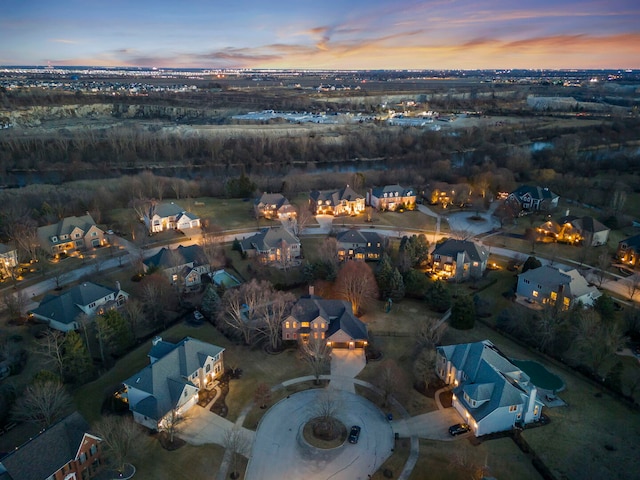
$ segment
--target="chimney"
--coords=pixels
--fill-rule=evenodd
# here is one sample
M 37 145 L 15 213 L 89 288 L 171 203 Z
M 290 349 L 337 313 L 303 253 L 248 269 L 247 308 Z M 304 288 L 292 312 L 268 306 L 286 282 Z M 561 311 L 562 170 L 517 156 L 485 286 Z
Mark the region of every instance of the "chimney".
M 313 285 L 309 285 L 309 296 L 314 296 L 314 287 Z
M 152 345 L 155 346 L 160 342 L 162 341 L 162 337 L 160 336 L 155 336 L 152 340 Z
M 115 284 L 116 290 L 119 291 L 121 290 L 121 285 L 119 281 L 116 281 Z
M 570 212 L 570 209 L 567 209 L 565 215 L 565 216 L 569 216 Z

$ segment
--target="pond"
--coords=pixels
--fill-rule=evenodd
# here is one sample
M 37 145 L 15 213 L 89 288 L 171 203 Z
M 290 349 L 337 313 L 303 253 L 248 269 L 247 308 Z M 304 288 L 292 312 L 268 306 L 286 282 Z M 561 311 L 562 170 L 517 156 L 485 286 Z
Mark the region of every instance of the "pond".
M 536 387 L 554 392 L 558 392 L 566 388 L 561 378 L 548 370 L 541 364 L 535 361 L 523 360 L 518 360 L 512 359 L 511 362 L 529 376 L 531 381 Z

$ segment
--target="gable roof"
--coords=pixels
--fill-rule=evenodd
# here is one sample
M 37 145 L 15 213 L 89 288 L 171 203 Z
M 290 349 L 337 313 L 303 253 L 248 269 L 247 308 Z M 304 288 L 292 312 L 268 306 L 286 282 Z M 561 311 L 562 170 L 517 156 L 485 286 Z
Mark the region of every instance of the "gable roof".
M 163 269 L 166 269 L 193 263 L 195 265 L 208 265 L 209 261 L 201 246 L 197 244 L 185 247 L 181 245 L 174 249 L 164 247 L 156 254 L 144 260 L 144 264 L 149 267 L 153 265 Z
M 611 230 L 600 222 L 594 218 L 590 216 L 576 217 L 578 216 L 569 215 L 564 217 L 559 220 L 559 224 L 569 223 L 576 228 L 584 232 L 596 233 L 598 232 Z
M 639 234 L 632 236 L 620 241 L 618 246 L 626 245 L 627 248 L 635 250 L 636 252 L 640 251 L 640 234 Z
M 264 205 L 276 205 L 276 208 L 279 208 L 284 205 L 290 203 L 282 194 L 278 193 L 268 193 L 264 192 L 259 198 L 254 201 L 254 204 L 257 205 L 263 204 Z
M 550 286 L 558 286 L 563 285 L 568 286 L 571 281 L 571 277 L 553 266 L 545 265 L 534 269 L 530 269 L 518 275 L 518 277 L 529 281 L 533 283 Z
M 259 232 L 252 236 L 241 240 L 240 243 L 243 250 L 251 250 L 255 249 L 259 251 L 267 251 L 275 247 L 283 242 L 290 245 L 299 244 L 300 240 L 286 229 L 281 227 L 268 227 L 263 229 Z
M 438 347 L 438 351 L 459 371 L 465 371 L 466 379 L 454 390 L 460 402 L 465 404 L 470 415 L 478 421 L 490 414 L 497 408 L 526 403 L 525 396 L 529 396 L 532 386 L 529 376 L 514 365 L 488 340 L 479 342 Z M 466 393 L 471 399 L 485 403 L 475 407 L 470 407 L 461 393 Z
M 404 187 L 398 184 L 394 185 L 386 185 L 382 187 L 377 187 L 372 189 L 372 196 L 379 198 L 404 197 L 407 196 L 414 196 L 416 195 L 412 187 Z
M 319 317 L 323 319 L 327 322 L 328 326 L 326 333 L 327 338 L 341 330 L 355 340 L 368 340 L 368 333 L 366 324 L 353 315 L 350 303 L 345 300 L 323 299 L 316 296 L 300 298 L 293 307 L 291 312 L 291 316 L 300 322 L 309 322 Z
M 73 239 L 69 239 L 61 241 L 60 238 L 63 235 L 69 235 L 75 228 L 79 228 L 85 234 L 92 226 L 97 228 L 95 222 L 91 215 L 88 213 L 83 216 L 78 217 L 74 216 L 67 217 L 54 224 L 40 227 L 37 230 L 37 235 L 41 242 L 45 242 L 50 245 L 54 245 L 60 243 L 66 243 Z M 57 241 L 52 241 L 52 237 L 57 237 Z
M 74 412 L 48 428 L 0 460 L 0 464 L 4 466 L 11 477 L 16 480 L 42 480 L 48 478 L 70 461 L 75 459 L 84 436 L 89 430 L 89 426 L 85 419 L 78 412 Z
M 123 382 L 129 388 L 134 388 L 150 395 L 131 408 L 133 410 L 155 420 L 159 420 L 175 407 L 183 390 L 187 386 L 195 387 L 188 377 L 206 364 L 207 358 L 214 357 L 224 351 L 224 348 L 189 337 L 186 337 L 177 344 L 172 344 L 168 342 L 157 342 L 152 348 L 149 355 L 158 359 Z
M 443 242 L 436 245 L 432 254 L 433 256 L 437 255 L 454 258 L 457 257 L 458 253 L 464 252 L 471 261 L 483 262 L 487 260 L 489 256 L 487 249 L 483 246 L 478 245 L 474 242 L 465 240 L 448 239 Z
M 0 243 L 0 255 L 5 254 L 16 251 L 17 250 L 16 247 L 10 244 Z
M 66 292 L 59 295 L 48 295 L 43 298 L 38 307 L 30 311 L 35 315 L 50 319 L 63 324 L 71 324 L 82 311 L 80 306 L 84 307 L 111 294 L 117 294 L 120 290 L 113 289 L 97 284 L 90 282 L 85 282 L 71 288 Z
M 559 196 L 546 187 L 534 186 L 526 185 L 522 185 L 511 193 L 519 199 L 523 198 L 527 193 L 532 199 L 543 200 L 553 200 L 560 197 Z
M 149 218 L 153 217 L 154 215 L 158 215 L 159 217 L 164 218 L 178 215 L 186 211 L 184 208 L 173 202 L 168 203 L 152 204 L 149 209 Z
M 377 246 L 378 243 L 382 244 L 382 239 L 381 235 L 376 232 L 364 231 L 359 230 L 354 228 L 337 233 L 336 238 L 339 243 L 367 243 L 371 242 L 372 246 Z
M 339 190 L 318 190 L 312 191 L 310 195 L 313 200 L 317 202 L 321 200 L 325 202 L 329 202 L 329 205 L 334 206 L 339 205 L 343 200 L 348 201 L 355 201 L 359 199 L 364 199 L 364 197 L 356 192 L 348 185 L 344 188 Z

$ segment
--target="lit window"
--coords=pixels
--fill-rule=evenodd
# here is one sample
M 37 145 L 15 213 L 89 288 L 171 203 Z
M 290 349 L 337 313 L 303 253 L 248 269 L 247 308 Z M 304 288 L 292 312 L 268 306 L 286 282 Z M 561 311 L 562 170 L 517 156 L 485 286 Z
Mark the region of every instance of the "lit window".
M 285 323 L 285 328 L 289 329 L 290 327 L 290 322 L 288 321 L 286 322 Z
M 517 406 L 515 405 L 513 405 L 509 407 L 509 412 L 513 412 L 517 411 Z
M 533 297 L 537 297 L 536 298 L 539 296 L 539 292 L 535 290 L 532 293 Z
M 309 322 L 301 322 L 301 327 L 304 328 L 308 328 L 309 326 Z

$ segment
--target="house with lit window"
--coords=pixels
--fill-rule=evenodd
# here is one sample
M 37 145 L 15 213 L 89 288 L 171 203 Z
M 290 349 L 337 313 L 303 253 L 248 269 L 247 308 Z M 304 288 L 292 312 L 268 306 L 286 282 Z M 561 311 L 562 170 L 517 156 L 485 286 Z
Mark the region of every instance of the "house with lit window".
M 91 433 L 88 423 L 77 411 L 40 432 L 25 443 L 0 459 L 0 480 L 86 480 L 94 478 L 102 471 L 104 462 L 101 445 L 102 440 L 97 436 Z
M 210 274 L 211 270 L 209 261 L 202 247 L 197 244 L 185 247 L 181 245 L 173 249 L 164 247 L 156 254 L 143 261 L 145 272 L 154 267 L 160 269 L 168 278 L 171 284 L 179 286 L 181 290 L 188 291 L 198 290 L 202 284 L 202 276 Z
M 578 217 L 570 215 L 566 215 L 557 221 L 549 220 L 536 229 L 544 236 L 558 242 L 572 244 L 580 244 L 590 246 L 600 246 L 607 245 L 610 229 L 594 218 L 589 216 Z
M 388 185 L 371 189 L 367 193 L 366 203 L 372 207 L 379 211 L 394 211 L 402 209 L 409 210 L 415 209 L 416 201 L 416 194 L 414 189 L 410 187 L 404 187 L 397 184 L 395 185 Z
M 530 377 L 517 367 L 493 344 L 488 339 L 480 342 L 442 346 L 437 347 L 436 366 L 436 374 L 448 385 L 453 385 L 452 405 L 469 426 L 476 437 L 497 432 L 505 431 L 539 421 L 542 411 L 543 403 L 539 400 L 537 387 L 531 382 Z
M 640 234 L 626 238 L 618 243 L 618 247 L 616 253 L 616 258 L 621 262 L 631 267 L 637 267 L 640 263 Z
M 489 253 L 485 247 L 472 241 L 452 239 L 448 239 L 443 242 L 436 245 L 431 255 L 432 271 L 438 275 L 444 278 L 456 281 L 481 278 L 486 269 Z
M 68 254 L 72 252 L 88 250 L 100 247 L 107 244 L 103 231 L 96 224 L 91 215 L 89 213 L 80 217 L 73 216 L 65 218 L 54 224 L 40 227 L 37 230 L 37 235 L 41 248 L 52 255 L 62 254 L 60 253 Z
M 198 402 L 200 390 L 214 388 L 224 371 L 223 355 L 224 348 L 187 337 L 175 344 L 164 340 L 160 337 L 155 337 L 152 341 L 152 347 L 148 355 L 150 364 L 124 381 L 125 391 L 124 395 L 136 422 L 153 430 L 161 430 L 163 422 L 177 415 L 182 416 Z
M 523 215 L 538 211 L 551 211 L 558 207 L 559 196 L 546 187 L 523 185 L 509 194 L 505 202 L 512 206 Z
M 253 236 L 240 240 L 241 252 L 251 258 L 256 258 L 261 262 L 267 265 L 281 264 L 289 264 L 295 259 L 299 258 L 301 254 L 301 246 L 300 241 L 295 235 L 285 228 L 281 227 L 269 227 L 261 230 Z
M 364 212 L 365 208 L 365 198 L 356 192 L 348 185 L 345 188 L 337 190 L 320 190 L 312 191 L 310 195 L 310 209 L 314 215 L 324 214 L 337 216 L 346 215 L 354 216 Z
M 29 313 L 35 319 L 47 323 L 49 327 L 64 332 L 80 329 L 79 318 L 83 314 L 90 318 L 96 315 L 100 315 L 109 310 L 116 309 L 124 305 L 128 299 L 129 294 L 122 290 L 118 281 L 115 289 L 90 282 L 84 282 L 73 287 L 59 295 L 46 295 L 36 308 L 32 309 Z
M 18 265 L 18 260 L 17 249 L 12 245 L 8 244 L 0 243 L 0 278 L 11 277 L 12 275 L 12 269 Z
M 152 203 L 149 208 L 148 212 L 144 213 L 143 221 L 150 233 L 155 233 L 170 230 L 188 231 L 191 229 L 197 229 L 201 226 L 199 217 L 192 213 L 187 211 L 177 204 L 173 202 L 167 203 Z
M 338 257 L 340 261 L 349 260 L 364 260 L 366 261 L 379 259 L 384 249 L 385 243 L 381 235 L 375 232 L 367 231 L 363 231 L 356 229 L 350 229 L 345 231 L 338 233 L 336 237 L 338 250 Z
M 295 340 L 299 342 L 307 342 L 312 339 L 326 341 L 328 346 L 335 348 L 364 348 L 368 343 L 368 333 L 366 325 L 353 314 L 351 305 L 348 301 L 342 300 L 324 299 L 312 294 L 298 300 L 293 306 L 290 315 L 282 322 L 282 340 Z
M 254 211 L 257 218 L 263 217 L 269 219 L 288 219 L 296 217 L 296 211 L 294 206 L 290 204 L 288 200 L 281 193 L 268 193 L 264 192 L 259 198 L 254 201 Z
M 516 295 L 531 304 L 558 306 L 564 310 L 579 303 L 585 306 L 592 306 L 597 298 L 601 296 L 601 292 L 594 286 L 590 286 L 586 280 L 576 269 L 564 270 L 548 265 L 525 271 L 518 276 Z

